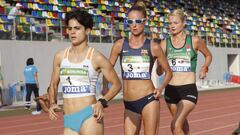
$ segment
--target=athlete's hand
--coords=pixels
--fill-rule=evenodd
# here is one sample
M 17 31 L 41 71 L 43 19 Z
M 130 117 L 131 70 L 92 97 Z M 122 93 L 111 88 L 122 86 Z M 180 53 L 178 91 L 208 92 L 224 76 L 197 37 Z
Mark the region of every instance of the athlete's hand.
M 156 89 L 153 91 L 155 99 L 159 99 L 161 95 L 162 90 L 158 88 L 154 88 Z
M 58 115 L 57 115 L 55 111 L 57 110 L 61 110 L 61 108 L 56 104 L 52 104 L 49 109 L 48 114 L 49 112 L 49 119 L 52 120 L 57 120 Z
M 200 71 L 199 74 L 199 79 L 204 79 L 205 78 L 208 71 L 208 67 L 204 66 L 203 66 Z
M 206 76 L 206 72 L 202 71 L 200 71 L 199 75 L 199 79 L 204 79 Z
M 93 110 L 93 116 L 98 120 L 96 121 L 101 121 L 104 115 L 103 110 L 104 108 L 100 102 L 99 101 L 94 105 Z

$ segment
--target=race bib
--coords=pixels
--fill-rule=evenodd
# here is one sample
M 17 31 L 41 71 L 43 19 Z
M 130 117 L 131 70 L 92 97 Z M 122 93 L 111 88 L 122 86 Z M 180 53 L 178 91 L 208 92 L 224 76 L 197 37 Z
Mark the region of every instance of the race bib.
M 76 94 L 87 93 L 91 93 L 90 88 L 90 83 L 88 74 L 88 70 L 79 68 L 64 68 L 60 69 L 60 77 L 62 85 L 62 89 L 64 94 Z
M 189 57 L 179 57 L 177 58 L 172 58 L 168 59 L 169 66 L 170 66 L 173 72 L 191 72 L 191 61 Z
M 122 61 L 123 74 L 123 78 L 128 79 L 150 79 L 149 66 L 150 68 L 150 60 L 149 56 L 123 56 Z

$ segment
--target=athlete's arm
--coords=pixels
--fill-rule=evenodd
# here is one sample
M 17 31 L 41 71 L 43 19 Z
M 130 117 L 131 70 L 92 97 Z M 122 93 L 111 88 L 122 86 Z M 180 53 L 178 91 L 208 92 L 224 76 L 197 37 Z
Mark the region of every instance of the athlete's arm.
M 152 42 L 151 45 L 152 55 L 157 58 L 157 59 L 163 70 L 165 74 L 165 76 L 163 82 L 160 86 L 156 92 L 159 92 L 156 95 L 156 97 L 159 97 L 164 88 L 165 88 L 171 79 L 172 77 L 172 72 L 170 68 L 167 60 L 162 49 L 158 43 L 154 42 Z M 160 95 L 157 95 L 158 94 Z
M 50 104 L 49 113 L 49 118 L 52 120 L 57 119 L 57 115 L 54 111 L 55 109 L 59 109 L 59 108 L 56 103 L 57 92 L 59 82 L 60 78 L 59 80 L 60 65 L 62 57 L 62 52 L 58 52 L 55 56 L 54 58 L 53 65 L 53 69 L 51 79 L 49 90 L 48 95 L 49 93 L 49 100 Z
M 199 37 L 193 37 L 193 43 L 197 44 L 196 45 L 196 49 L 200 51 L 204 56 L 205 57 L 205 61 L 203 65 L 200 70 L 199 77 L 200 79 L 204 79 L 205 78 L 208 71 L 208 67 L 210 66 L 212 59 L 212 55 L 211 53 L 207 47 L 205 41 Z
M 94 67 L 97 67 L 97 70 L 103 73 L 104 79 L 105 77 L 107 81 L 112 84 L 112 86 L 108 92 L 101 98 L 104 99 L 107 101 L 111 100 L 114 96 L 116 96 L 119 91 L 120 91 L 121 87 L 121 83 L 112 65 L 107 59 L 106 57 L 99 52 L 95 50 L 93 56 L 93 63 Z M 98 101 L 94 107 L 94 114 L 97 118 L 99 121 L 103 115 L 103 107 L 101 103 L 99 102 Z M 99 107 L 100 106 L 102 107 Z
M 124 39 L 120 39 L 116 41 L 113 46 L 111 50 L 111 51 L 109 59 L 110 62 L 113 66 L 113 68 L 115 64 L 118 58 L 118 57 L 120 54 L 122 47 L 122 46 Z M 108 83 L 109 83 L 103 76 L 103 87 L 102 94 L 105 95 L 108 91 L 109 90 L 108 87 Z
M 111 50 L 110 56 L 109 60 L 112 65 L 114 66 L 117 60 L 119 55 L 120 55 L 122 48 L 124 40 L 125 39 L 120 39 L 116 41 L 113 46 Z
M 112 86 L 109 91 L 103 98 L 107 100 L 108 101 L 112 99 L 119 91 L 121 88 L 121 83 L 112 65 L 105 56 L 100 53 L 101 52 L 95 51 L 94 51 L 95 56 L 94 57 L 95 59 L 93 60 L 99 68 L 101 72 L 102 72 L 104 77 L 105 77 L 108 82 L 112 84 Z
M 161 76 L 163 73 L 164 72 L 163 69 L 162 69 L 160 64 L 158 60 L 157 61 L 157 65 L 156 72 L 158 76 Z M 166 53 L 166 40 L 162 40 L 160 44 L 160 46 L 162 49 L 165 55 Z

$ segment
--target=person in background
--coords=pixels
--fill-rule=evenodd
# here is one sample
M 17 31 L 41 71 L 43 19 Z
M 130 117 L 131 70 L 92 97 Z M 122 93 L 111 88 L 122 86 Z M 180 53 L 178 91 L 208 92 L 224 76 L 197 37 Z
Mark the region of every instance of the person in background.
M 34 66 L 34 62 L 33 58 L 28 58 L 26 62 L 26 67 L 24 69 L 24 74 L 26 89 L 26 98 L 25 109 L 26 109 L 30 110 L 31 102 L 31 97 L 33 91 L 35 98 L 39 97 L 39 86 L 38 75 L 38 71 L 35 65 Z M 38 114 L 42 113 L 41 112 L 41 106 L 38 104 L 37 103 L 36 110 L 37 111 L 32 112 L 33 115 Z
M 47 88 L 47 93 L 44 94 L 34 99 L 41 107 L 42 111 L 45 111 L 43 112 L 48 113 L 48 111 L 50 107 L 49 92 L 50 87 Z M 61 111 L 61 109 L 57 110 L 54 111 Z M 56 103 L 56 100 L 55 101 Z
M 41 108 L 44 112 L 48 113 L 48 110 L 50 106 L 49 97 L 49 93 L 48 95 L 49 89 L 49 88 L 48 86 L 47 93 L 44 94 L 40 96 L 35 98 L 34 100 L 39 104 L 40 104 Z
M 3 76 L 1 71 L 1 67 L 0 70 L 0 98 L 1 106 L 3 103 L 2 98 L 3 94 L 2 96 L 2 91 L 4 87 L 4 83 Z
M 12 37 L 11 37 L 13 40 L 16 39 L 16 31 L 17 25 L 16 27 L 17 24 L 15 19 L 17 15 L 24 15 L 25 13 L 21 11 L 22 5 L 19 3 L 18 2 L 15 6 L 15 7 L 12 8 L 8 14 L 8 17 L 7 17 L 9 21 L 12 25 L 11 29 L 12 35 Z

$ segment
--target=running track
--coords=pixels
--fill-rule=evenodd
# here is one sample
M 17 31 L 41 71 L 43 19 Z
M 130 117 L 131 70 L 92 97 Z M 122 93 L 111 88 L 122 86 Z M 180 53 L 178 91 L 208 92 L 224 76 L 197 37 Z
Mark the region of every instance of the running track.
M 203 93 L 199 93 L 199 99 L 198 104 L 194 111 L 190 115 L 188 119 L 190 124 L 191 135 L 230 135 L 234 129 L 238 126 L 238 122 L 240 121 L 240 90 L 226 90 L 226 91 Z M 36 116 L 29 115 L 0 118 L 0 134 L 3 135 L 62 135 L 63 127 L 63 123 L 62 114 L 60 113 L 58 114 L 62 117 L 56 121 L 50 121 L 47 114 L 43 114 Z M 105 135 L 123 135 L 123 104 L 113 104 L 105 110 Z M 159 135 L 171 135 L 170 129 L 169 124 L 170 126 L 171 117 L 166 105 L 163 99 L 161 99 L 161 113 L 160 120 Z M 141 135 L 143 135 L 143 130 L 141 130 Z

